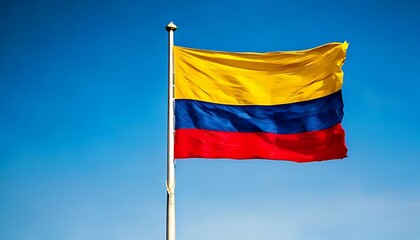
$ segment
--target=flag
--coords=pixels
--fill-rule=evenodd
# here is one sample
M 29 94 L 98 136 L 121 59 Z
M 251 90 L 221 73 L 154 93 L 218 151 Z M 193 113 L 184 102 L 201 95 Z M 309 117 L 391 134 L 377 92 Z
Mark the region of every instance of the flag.
M 255 53 L 250 52 L 242 53 L 203 50 L 174 46 L 174 59 L 175 136 L 174 155 L 175 159 L 192 158 L 266 159 L 302 162 L 320 161 L 332 159 L 341 159 L 347 156 L 347 149 L 345 143 L 345 133 L 341 123 L 343 116 L 342 84 L 343 80 L 342 66 L 345 60 L 348 43 L 331 43 L 308 50 L 298 51 Z

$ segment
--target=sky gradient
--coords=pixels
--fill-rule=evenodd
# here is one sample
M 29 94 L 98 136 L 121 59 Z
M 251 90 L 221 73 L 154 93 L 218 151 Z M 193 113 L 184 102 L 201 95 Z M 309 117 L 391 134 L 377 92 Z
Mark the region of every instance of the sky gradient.
M 53 1 L 1 0 L 0 9 L 0 240 L 144 240 L 165 238 L 166 168 L 167 40 L 166 24 L 173 20 L 178 27 L 175 36 L 175 45 L 214 50 L 256 52 L 306 49 L 333 41 L 350 43 L 344 70 L 344 120 L 349 157 L 341 161 L 302 164 L 280 161 L 226 161 L 186 160 L 176 162 L 177 239 L 186 240 L 234 239 L 343 240 L 420 240 L 420 116 L 418 90 L 420 86 L 417 61 L 420 51 L 420 1 L 397 1 L 205 1 Z

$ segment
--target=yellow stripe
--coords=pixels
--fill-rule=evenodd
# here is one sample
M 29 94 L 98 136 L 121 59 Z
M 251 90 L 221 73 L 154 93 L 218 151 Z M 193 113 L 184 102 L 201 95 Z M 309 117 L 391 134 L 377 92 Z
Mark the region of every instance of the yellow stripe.
M 269 105 L 290 103 L 304 101 L 319 98 L 335 92 L 341 89 L 343 78 L 341 67 L 345 59 L 348 43 L 331 43 L 312 49 L 300 51 L 257 53 L 241 53 L 212 51 L 186 48 L 177 46 L 174 47 L 175 75 L 175 98 L 198 100 L 215 103 L 237 105 Z

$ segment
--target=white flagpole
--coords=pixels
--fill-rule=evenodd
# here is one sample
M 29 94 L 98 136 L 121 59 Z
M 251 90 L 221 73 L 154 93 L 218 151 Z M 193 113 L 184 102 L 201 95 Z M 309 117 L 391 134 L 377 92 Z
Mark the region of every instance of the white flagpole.
M 167 124 L 168 130 L 167 143 L 167 180 L 166 184 L 167 188 L 167 207 L 166 236 L 166 240 L 176 240 L 175 217 L 175 177 L 174 154 L 174 96 L 173 92 L 174 84 L 174 61 L 173 56 L 174 36 L 174 32 L 178 27 L 171 21 L 166 27 L 169 37 L 168 52 L 169 50 L 168 59 L 169 57 L 168 76 L 168 115 Z

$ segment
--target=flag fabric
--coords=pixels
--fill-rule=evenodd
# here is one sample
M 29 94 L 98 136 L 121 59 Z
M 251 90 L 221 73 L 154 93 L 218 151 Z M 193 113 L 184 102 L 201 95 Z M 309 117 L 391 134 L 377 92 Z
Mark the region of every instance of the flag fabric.
M 340 159 L 347 156 L 347 149 L 345 143 L 345 133 L 341 124 L 343 113 L 342 87 L 343 77 L 342 66 L 345 60 L 348 43 L 331 43 L 308 50 L 298 51 L 258 53 L 240 53 L 203 50 L 174 46 L 175 102 L 175 138 L 174 155 L 175 159 L 192 158 L 266 159 L 302 162 L 320 161 L 332 159 Z

